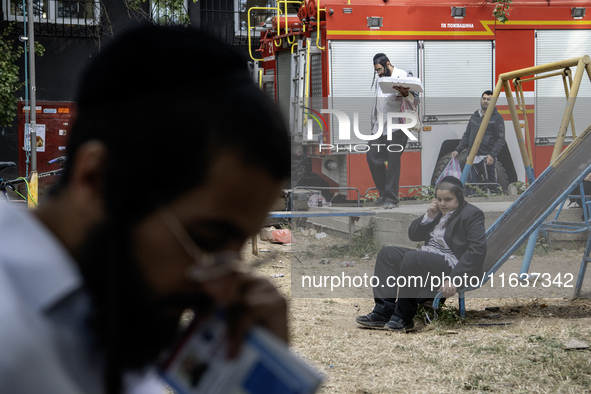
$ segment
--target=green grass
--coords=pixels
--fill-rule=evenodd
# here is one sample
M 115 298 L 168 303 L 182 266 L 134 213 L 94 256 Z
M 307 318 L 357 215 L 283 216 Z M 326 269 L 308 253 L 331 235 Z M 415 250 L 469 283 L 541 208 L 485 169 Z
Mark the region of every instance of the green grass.
M 356 235 L 353 239 L 353 245 L 341 245 L 324 251 L 324 256 L 330 258 L 341 258 L 345 259 L 358 260 L 367 256 L 368 256 L 370 260 L 375 260 L 375 258 L 382 247 L 375 239 L 361 235 Z
M 436 312 L 431 308 L 427 308 L 420 305 L 415 316 L 428 322 L 430 319 L 432 326 L 436 329 L 441 329 L 450 328 L 463 323 L 463 319 L 460 317 L 459 310 L 455 307 L 450 306 L 443 304 Z
M 551 252 L 551 248 L 547 241 L 545 237 L 537 237 L 536 244 L 534 248 L 534 255 L 541 256 L 546 256 Z M 516 250 L 514 254 L 518 256 L 525 256 L 525 251 L 527 247 L 528 242 L 526 241 Z

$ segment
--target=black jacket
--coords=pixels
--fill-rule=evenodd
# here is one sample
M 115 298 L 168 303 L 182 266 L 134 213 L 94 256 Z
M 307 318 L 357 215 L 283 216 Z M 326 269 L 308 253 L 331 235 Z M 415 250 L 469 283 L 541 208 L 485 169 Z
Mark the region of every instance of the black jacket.
M 494 110 L 478 150 L 477 155 L 490 155 L 496 159 L 505 144 L 505 132 L 504 119 L 495 107 Z M 467 148 L 471 148 L 472 147 L 483 119 L 479 114 L 478 109 L 471 116 L 466 129 L 460 142 L 455 151 L 460 152 Z
M 466 273 L 469 279 L 472 275 L 481 278 L 483 273 L 483 265 L 487 250 L 484 214 L 480 209 L 467 202 L 459 212 L 451 218 L 447 224 L 444 235 L 445 241 L 455 256 L 458 260 L 457 265 L 451 271 L 450 277 L 458 276 L 463 277 Z M 430 238 L 430 234 L 436 224 L 438 224 L 442 216 L 440 213 L 433 221 L 421 226 L 422 216 L 412 222 L 409 228 L 409 238 L 413 241 L 424 241 L 426 246 Z

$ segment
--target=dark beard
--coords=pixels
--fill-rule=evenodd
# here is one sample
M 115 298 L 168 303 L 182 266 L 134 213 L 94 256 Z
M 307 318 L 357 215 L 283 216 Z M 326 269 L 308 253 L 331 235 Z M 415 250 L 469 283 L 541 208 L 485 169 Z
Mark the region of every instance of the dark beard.
M 384 66 L 384 75 L 382 76 L 387 77 L 388 77 L 392 75 L 390 70 L 388 66 Z
M 156 299 L 150 290 L 139 268 L 132 250 L 131 231 L 120 223 L 109 222 L 95 227 L 78 253 L 77 257 L 85 283 L 93 303 L 94 311 L 90 324 L 94 332 L 97 346 L 105 357 L 105 376 L 107 393 L 117 393 L 121 391 L 122 377 L 126 371 L 139 370 L 156 362 L 161 354 L 172 342 L 178 334 L 180 316 L 171 316 L 162 312 L 169 306 L 194 307 L 198 310 L 213 303 L 204 295 L 180 295 L 164 299 Z

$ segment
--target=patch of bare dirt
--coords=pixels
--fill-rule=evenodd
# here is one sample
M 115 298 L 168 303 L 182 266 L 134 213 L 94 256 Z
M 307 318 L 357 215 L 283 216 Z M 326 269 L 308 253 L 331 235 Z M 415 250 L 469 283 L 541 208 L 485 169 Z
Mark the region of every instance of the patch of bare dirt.
M 466 293 L 466 319 L 460 323 L 445 325 L 441 320 L 427 325 L 421 315 L 414 318 L 418 329 L 408 334 L 364 329 L 355 323 L 355 317 L 369 312 L 373 307 L 372 288 L 361 286 L 332 292 L 328 287 L 301 287 L 301 278 L 305 275 L 330 276 L 360 276 L 373 273 L 376 252 L 350 251 L 346 240 L 331 236 L 317 240 L 316 234 L 294 231 L 296 242 L 290 246 L 259 241 L 259 256 L 253 256 L 248 244 L 244 254 L 246 261 L 259 275 L 269 278 L 290 301 L 291 344 L 294 351 L 312 363 L 326 378 L 320 393 L 375 393 L 410 392 L 444 393 L 465 391 L 511 393 L 576 393 L 591 392 L 591 352 L 587 350 L 569 350 L 565 345 L 570 339 L 591 345 L 591 301 L 585 298 L 573 299 L 574 286 L 583 254 L 582 250 L 555 250 L 544 256 L 535 255 L 529 271 L 549 275 L 553 280 L 522 285 L 514 281 L 509 284 L 509 274 L 519 274 L 523 257 L 517 256 L 507 261 L 495 275 L 495 282 L 477 290 Z M 447 315 L 457 313 L 458 299 L 454 297 L 446 302 Z M 587 278 L 583 284 L 583 296 L 591 295 L 591 284 Z M 568 272 L 574 275 L 574 281 L 554 280 L 568 278 Z M 506 284 L 500 286 L 503 273 Z

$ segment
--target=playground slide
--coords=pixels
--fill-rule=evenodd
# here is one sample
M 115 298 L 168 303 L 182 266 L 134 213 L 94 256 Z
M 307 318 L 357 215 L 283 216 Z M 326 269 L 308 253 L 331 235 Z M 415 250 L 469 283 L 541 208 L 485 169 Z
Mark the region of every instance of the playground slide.
M 488 243 L 488 250 L 483 269 L 489 274 L 495 273 L 515 251 L 546 219 L 567 196 L 570 192 L 591 170 L 591 125 L 561 153 L 554 163 L 549 166 L 506 211 L 487 231 Z

